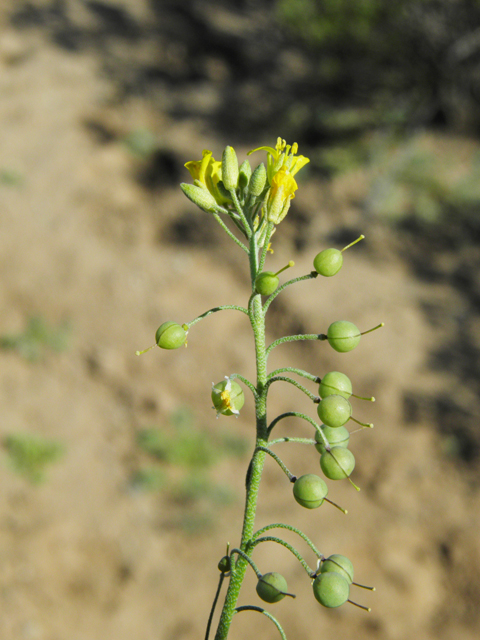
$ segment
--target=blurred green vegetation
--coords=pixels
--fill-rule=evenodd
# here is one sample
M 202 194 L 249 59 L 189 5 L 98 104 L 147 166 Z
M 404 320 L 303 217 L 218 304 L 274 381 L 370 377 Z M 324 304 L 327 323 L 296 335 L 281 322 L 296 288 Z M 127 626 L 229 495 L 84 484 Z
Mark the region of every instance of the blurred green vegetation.
M 16 334 L 0 334 L 0 349 L 17 351 L 21 356 L 30 361 L 35 361 L 40 359 L 44 353 L 46 347 L 55 351 L 60 352 L 67 349 L 70 335 L 70 327 L 68 323 L 64 323 L 57 327 L 51 327 L 40 317 L 36 316 L 29 319 L 24 330 Z
M 457 154 L 452 153 L 454 147 L 443 144 L 440 138 L 436 141 L 432 136 L 418 135 L 399 143 L 391 144 L 372 151 L 370 159 L 367 165 L 370 176 L 370 185 L 366 205 L 368 211 L 391 222 L 399 222 L 410 217 L 425 225 L 442 224 L 454 215 L 457 224 L 463 220 L 480 229 L 480 148 L 460 160 Z
M 303 130 L 306 138 L 321 143 L 342 143 L 356 135 L 381 128 L 398 131 L 420 126 L 440 126 L 458 131 L 476 133 L 480 124 L 480 76 L 478 72 L 478 60 L 480 49 L 480 0 L 323 0 L 276 0 L 275 13 L 290 46 L 301 52 L 310 63 L 301 82 L 289 79 L 294 84 L 293 103 L 286 108 L 287 119 L 296 131 Z
M 0 169 L 0 184 L 13 187 L 21 187 L 24 183 L 24 178 L 22 174 L 14 169 L 4 167 Z
M 39 484 L 45 480 L 47 467 L 61 458 L 64 453 L 64 448 L 62 444 L 54 440 L 42 438 L 40 436 L 27 433 L 16 433 L 5 436 L 3 444 L 7 454 L 8 465 L 17 473 L 21 475 L 33 484 Z
M 247 441 L 230 433 L 221 432 L 209 433 L 195 426 L 193 414 L 189 408 L 182 406 L 172 413 L 168 424 L 163 428 L 153 427 L 139 431 L 137 437 L 137 446 L 150 457 L 149 465 L 142 465 L 132 476 L 131 485 L 135 490 L 150 491 L 162 491 L 174 506 L 184 507 L 177 511 L 173 507 L 168 524 L 179 528 L 187 533 L 196 533 L 208 530 L 215 525 L 220 510 L 235 501 L 236 497 L 233 489 L 224 483 L 219 483 L 210 476 L 209 470 L 226 456 L 243 457 L 247 451 Z

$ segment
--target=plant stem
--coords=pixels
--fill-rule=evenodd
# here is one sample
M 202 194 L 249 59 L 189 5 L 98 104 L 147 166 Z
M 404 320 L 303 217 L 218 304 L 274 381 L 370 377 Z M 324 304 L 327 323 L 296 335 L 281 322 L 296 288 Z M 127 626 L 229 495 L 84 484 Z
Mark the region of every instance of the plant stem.
M 252 295 L 249 305 L 249 316 L 254 335 L 256 359 L 257 379 L 255 403 L 256 413 L 256 440 L 254 452 L 247 473 L 245 511 L 240 545 L 239 549 L 249 557 L 251 552 L 247 547 L 253 535 L 259 487 L 266 455 L 265 451 L 258 448 L 267 446 L 268 438 L 266 407 L 267 390 L 266 386 L 267 380 L 265 333 L 265 321 L 260 294 Z M 240 555 L 232 570 L 231 576 L 217 630 L 214 640 L 226 640 L 235 611 L 240 590 L 248 562 Z M 250 239 L 250 269 L 252 281 L 252 288 L 258 269 L 258 252 L 255 236 L 252 232 Z

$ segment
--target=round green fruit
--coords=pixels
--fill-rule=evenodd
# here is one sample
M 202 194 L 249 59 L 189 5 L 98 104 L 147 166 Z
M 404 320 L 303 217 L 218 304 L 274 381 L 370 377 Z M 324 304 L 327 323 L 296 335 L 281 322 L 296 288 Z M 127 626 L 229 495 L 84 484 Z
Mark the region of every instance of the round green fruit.
M 321 573 L 335 572 L 343 576 L 349 584 L 352 584 L 354 575 L 353 563 L 346 557 L 339 554 L 333 554 L 326 559 L 322 564 L 320 569 Z
M 350 418 L 352 414 L 352 408 L 350 402 L 342 396 L 334 394 L 335 395 L 330 395 L 320 401 L 317 407 L 317 412 L 320 419 L 325 425 L 334 428 L 342 427 Z
M 323 503 L 328 491 L 328 487 L 322 478 L 313 474 L 307 474 L 298 478 L 295 482 L 293 488 L 293 493 L 296 501 L 302 506 L 308 509 L 318 508 Z
M 167 349 L 177 349 L 185 344 L 187 335 L 183 327 L 172 321 L 166 321 L 156 330 L 155 339 L 156 343 L 160 348 Z
M 331 447 L 340 447 L 347 448 L 349 443 L 350 434 L 348 430 L 343 426 L 335 428 L 329 427 L 325 425 L 319 425 L 322 431 Z M 316 430 L 315 435 L 316 442 L 315 446 L 318 452 L 322 454 L 325 452 L 325 444 L 320 434 Z
M 239 384 L 227 377 L 226 379 L 212 386 L 211 396 L 214 407 L 217 412 L 217 418 L 219 414 L 227 416 L 238 415 L 240 410 L 243 406 L 245 401 L 243 389 Z
M 319 387 L 319 393 L 320 397 L 324 398 L 330 395 L 339 395 L 347 399 L 352 395 L 352 384 L 349 378 L 344 373 L 333 371 L 326 374 L 321 380 Z
M 255 287 L 256 291 L 262 295 L 268 296 L 275 292 L 279 285 L 279 280 L 278 276 L 274 273 L 269 271 L 265 271 L 260 273 L 255 280 Z
M 336 321 L 330 325 L 327 331 L 327 338 L 331 347 L 338 352 L 347 352 L 353 350 L 359 343 L 361 336 L 359 329 L 352 323 L 348 321 Z
M 313 262 L 315 270 L 321 275 L 328 277 L 335 276 L 341 268 L 343 264 L 343 256 L 340 250 L 333 248 L 324 250 L 317 254 Z
M 332 572 L 321 573 L 314 579 L 313 588 L 314 595 L 317 601 L 324 606 L 330 608 L 335 608 L 344 604 L 349 599 L 349 584 L 344 576 L 339 573 Z
M 320 458 L 320 465 L 326 477 L 332 480 L 340 480 L 350 476 L 355 467 L 355 457 L 349 449 L 338 446 L 332 448 L 330 452 L 325 451 Z
M 287 594 L 287 583 L 284 577 L 280 574 L 276 572 L 269 572 L 271 573 L 264 574 L 258 581 L 256 588 L 257 593 L 260 598 L 266 602 L 271 603 L 276 603 L 283 599 Z
M 230 557 L 226 555 L 226 556 L 222 557 L 220 561 L 218 563 L 218 568 L 221 573 L 228 573 L 231 569 L 231 561 Z

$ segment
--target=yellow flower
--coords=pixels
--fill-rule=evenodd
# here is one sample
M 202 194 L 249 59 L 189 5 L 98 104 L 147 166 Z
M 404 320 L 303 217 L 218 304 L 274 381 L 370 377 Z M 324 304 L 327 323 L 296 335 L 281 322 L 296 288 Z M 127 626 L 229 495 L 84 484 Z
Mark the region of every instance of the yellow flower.
M 297 156 L 298 144 L 287 145 L 285 140 L 278 137 L 276 147 L 263 146 L 248 152 L 247 156 L 259 150 L 267 150 L 267 174 L 270 185 L 276 173 L 283 168 L 288 170 L 292 177 L 311 160 L 301 155 Z
M 297 183 L 288 169 L 283 166 L 273 175 L 271 186 L 267 194 L 265 208 L 268 221 L 278 225 L 281 222 L 287 213 L 290 206 L 290 202 L 295 196 L 295 192 L 298 188 Z
M 229 198 L 225 197 L 220 191 L 217 185 L 222 178 L 222 163 L 215 160 L 212 156 L 212 152 L 208 150 L 203 150 L 202 160 L 198 161 L 189 161 L 184 165 L 190 173 L 193 179 L 197 180 L 203 184 L 215 199 L 219 205 L 229 202 Z

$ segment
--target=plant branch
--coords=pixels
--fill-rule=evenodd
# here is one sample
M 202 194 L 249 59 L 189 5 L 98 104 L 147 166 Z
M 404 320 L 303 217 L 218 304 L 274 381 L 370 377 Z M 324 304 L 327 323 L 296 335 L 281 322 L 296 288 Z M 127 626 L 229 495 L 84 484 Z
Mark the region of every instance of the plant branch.
M 263 542 L 275 542 L 278 544 L 280 544 L 289 550 L 297 559 L 302 565 L 309 576 L 313 577 L 315 573 L 309 566 L 303 557 L 294 547 L 284 540 L 275 536 L 267 536 L 263 537 L 257 538 L 254 542 L 249 545 L 249 549 L 253 550 L 257 545 Z
M 188 328 L 190 328 L 196 324 L 196 323 L 210 315 L 219 311 L 228 310 L 236 310 L 248 315 L 248 310 L 243 307 L 235 305 L 222 305 L 208 310 L 202 314 L 198 316 L 193 320 L 187 323 L 185 323 Z
M 295 278 L 288 281 L 282 285 L 272 294 L 268 298 L 265 303 L 263 308 L 265 313 L 266 313 L 270 305 L 273 301 L 284 289 L 293 284 L 306 280 L 315 278 L 319 275 L 316 271 L 312 271 L 312 272 L 306 275 Z
M 276 376 L 269 378 L 265 387 L 266 391 L 275 381 L 282 381 L 287 382 L 291 384 L 299 389 L 305 394 L 313 401 L 317 399 L 316 395 L 312 393 L 302 385 L 295 380 L 291 378 L 284 376 Z
M 227 234 L 240 248 L 247 253 L 248 256 L 249 251 L 246 245 L 238 239 L 222 220 L 218 214 L 214 213 L 213 214 L 213 215 L 216 220 Z
M 263 451 L 272 457 L 277 463 L 281 467 L 282 471 L 286 474 L 290 482 L 295 482 L 296 476 L 290 472 L 286 466 L 280 458 L 272 451 L 267 447 L 257 446 L 256 450 Z
M 319 551 L 311 540 L 300 530 L 295 527 L 288 525 L 284 523 L 274 523 L 265 526 L 256 532 L 252 537 L 253 543 L 260 536 L 267 531 L 276 528 L 280 528 L 288 530 L 293 532 L 300 536 L 309 546 L 320 560 L 323 560 L 325 556 Z
M 237 607 L 233 613 L 238 613 L 244 611 L 255 611 L 263 614 L 273 622 L 279 631 L 282 638 L 282 640 L 287 640 L 287 638 L 284 631 L 280 624 L 273 615 L 268 612 L 260 607 L 255 606 L 251 605 L 247 605 L 245 606 Z
M 319 384 L 321 382 L 321 378 L 305 371 L 297 368 L 291 367 L 283 367 L 285 368 L 280 368 L 273 371 L 269 374 L 268 379 L 277 375 L 281 373 L 288 372 L 295 373 L 300 376 Z
M 272 350 L 278 346 L 285 343 L 290 342 L 306 340 L 320 340 L 322 341 L 327 339 L 327 336 L 324 334 L 299 334 L 297 335 L 289 336 L 285 336 L 277 340 L 270 344 L 266 351 L 267 358 Z

